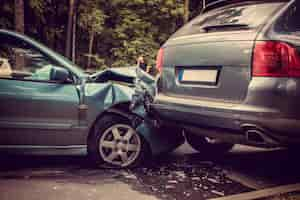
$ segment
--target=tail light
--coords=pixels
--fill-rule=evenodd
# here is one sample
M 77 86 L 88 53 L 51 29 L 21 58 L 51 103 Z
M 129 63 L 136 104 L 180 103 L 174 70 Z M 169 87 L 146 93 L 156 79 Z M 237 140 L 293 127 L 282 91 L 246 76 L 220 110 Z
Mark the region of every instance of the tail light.
M 253 76 L 264 77 L 300 77 L 300 57 L 297 51 L 297 49 L 288 44 L 283 42 L 269 41 L 262 41 L 256 43 L 254 51 L 253 64 Z
M 157 56 L 156 63 L 156 67 L 159 72 L 160 73 L 161 73 L 163 68 L 163 64 L 164 60 L 163 59 L 164 55 L 164 51 L 162 47 L 161 49 L 159 49 Z

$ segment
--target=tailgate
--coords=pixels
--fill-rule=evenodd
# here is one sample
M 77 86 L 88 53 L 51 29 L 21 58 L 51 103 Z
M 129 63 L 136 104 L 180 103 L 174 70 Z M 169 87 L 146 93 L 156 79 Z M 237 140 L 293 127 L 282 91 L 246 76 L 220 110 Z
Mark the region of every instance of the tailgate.
M 249 83 L 251 79 L 251 74 L 252 54 L 255 40 L 265 21 L 269 20 L 274 14 L 278 10 L 283 6 L 284 2 L 264 2 L 260 3 L 256 2 L 245 2 L 226 6 L 215 10 L 211 10 L 196 18 L 173 35 L 164 46 L 164 61 L 161 84 L 159 87 L 159 91 L 166 95 L 180 97 L 196 99 L 206 99 L 229 102 L 238 102 L 243 101 L 247 93 Z
M 198 36 L 202 40 L 208 39 L 205 41 L 195 41 L 195 38 L 185 38 L 177 39 L 176 45 L 171 45 L 165 48 L 164 67 L 161 92 L 171 95 L 182 96 L 189 96 L 193 98 L 201 98 L 201 97 L 217 99 L 227 101 L 239 101 L 243 99 L 247 92 L 247 88 L 251 77 L 250 74 L 251 59 L 254 40 L 256 34 L 250 33 L 245 33 L 243 38 L 250 38 L 246 41 L 236 40 L 236 41 L 228 39 L 227 41 L 209 41 L 208 35 Z M 229 33 L 228 37 L 235 37 L 235 34 Z M 185 42 L 184 44 L 180 44 L 180 40 Z

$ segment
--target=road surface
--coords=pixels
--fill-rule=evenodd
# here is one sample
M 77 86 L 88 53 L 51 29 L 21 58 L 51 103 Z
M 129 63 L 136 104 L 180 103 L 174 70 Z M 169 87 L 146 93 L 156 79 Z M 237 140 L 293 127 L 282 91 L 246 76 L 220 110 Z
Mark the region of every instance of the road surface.
M 42 199 L 65 200 L 95 200 L 135 200 L 154 200 L 158 199 L 167 200 L 198 200 L 219 197 L 253 191 L 276 186 L 296 183 L 300 182 L 300 162 L 298 158 L 298 152 L 293 152 L 282 149 L 276 149 L 268 150 L 238 145 L 226 155 L 215 157 L 196 152 L 189 145 L 184 144 L 173 153 L 156 158 L 145 166 L 131 170 L 122 170 L 108 169 L 104 167 L 96 168 L 90 164 L 86 157 L 58 156 L 54 157 L 44 156 L 35 157 L 29 156 L 15 156 L 1 155 L 0 162 L 0 200 L 38 200 Z

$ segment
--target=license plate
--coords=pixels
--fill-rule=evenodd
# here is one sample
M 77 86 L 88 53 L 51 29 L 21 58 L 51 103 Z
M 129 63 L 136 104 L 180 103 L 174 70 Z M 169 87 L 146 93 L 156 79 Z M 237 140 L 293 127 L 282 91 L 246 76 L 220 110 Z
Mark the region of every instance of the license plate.
M 185 82 L 198 83 L 196 82 L 205 83 L 214 84 L 217 82 L 218 70 L 216 69 L 203 69 L 199 70 L 193 69 L 181 69 L 179 75 L 179 81 L 181 82 Z

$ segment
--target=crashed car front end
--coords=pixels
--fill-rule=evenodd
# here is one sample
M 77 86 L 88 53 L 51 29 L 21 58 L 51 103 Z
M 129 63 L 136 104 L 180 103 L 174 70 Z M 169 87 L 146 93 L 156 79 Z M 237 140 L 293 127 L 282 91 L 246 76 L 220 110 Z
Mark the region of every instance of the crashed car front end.
M 2 135 L 1 139 L 3 150 L 10 153 L 56 155 L 83 154 L 87 153 L 96 164 L 104 163 L 118 167 L 131 167 L 141 165 L 143 160 L 147 160 L 149 153 L 156 155 L 173 149 L 183 142 L 182 137 L 169 136 L 169 131 L 155 123 L 156 119 L 147 112 L 147 103 L 136 104 L 132 102 L 138 102 L 134 95 L 137 90 L 137 86 L 141 84 L 153 95 L 155 91 L 155 80 L 147 78 L 137 79 L 137 74 L 135 68 L 112 68 L 90 75 L 70 61 L 47 47 L 24 35 L 5 30 L 0 30 L 2 44 L 6 44 L 9 50 L 3 58 L 13 60 L 11 53 L 16 47 L 24 49 L 29 65 L 25 65 L 21 70 L 11 62 L 13 71 L 5 70 L 0 81 L 2 86 L 0 98 L 2 102 L 0 109 L 5 115 L 0 116 Z M 14 41 L 19 41 L 23 46 L 18 46 Z M 38 54 L 40 59 L 35 59 Z M 7 65 L 6 60 L 2 63 Z
M 130 68 L 110 69 L 91 75 L 89 80 L 85 85 L 85 93 L 86 103 L 88 106 L 90 111 L 87 116 L 90 126 L 93 126 L 93 122 L 97 120 L 99 111 L 102 115 L 105 113 L 111 113 L 128 118 L 131 122 L 136 131 L 144 137 L 149 145 L 153 155 L 169 152 L 176 148 L 184 142 L 184 138 L 181 133 L 181 129 L 166 126 L 159 121 L 149 110 L 149 106 L 156 91 L 156 80 L 149 75 L 136 68 Z M 173 133 L 177 131 L 177 135 Z

